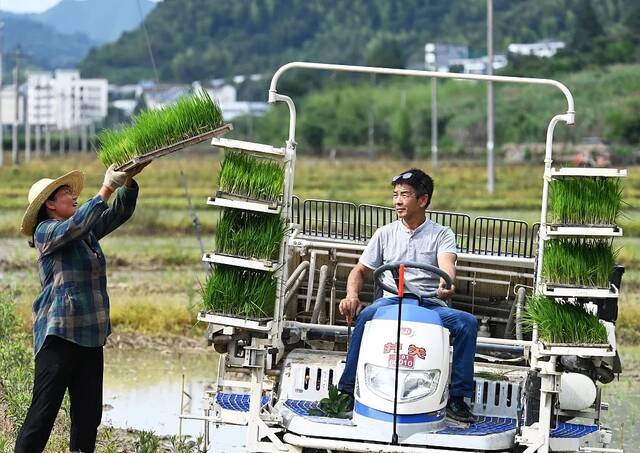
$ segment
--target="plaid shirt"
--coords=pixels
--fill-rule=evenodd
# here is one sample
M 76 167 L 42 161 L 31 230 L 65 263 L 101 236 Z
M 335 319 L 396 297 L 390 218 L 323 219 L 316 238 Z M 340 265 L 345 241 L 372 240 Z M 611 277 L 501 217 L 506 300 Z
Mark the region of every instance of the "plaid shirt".
M 98 347 L 104 345 L 111 330 L 109 314 L 109 298 L 107 293 L 106 260 L 98 241 L 128 220 L 134 211 L 138 194 L 138 187 L 135 182 L 132 188 L 123 187 L 116 191 L 114 203 L 110 209 L 98 194 L 80 207 L 72 217 L 63 221 L 49 219 L 38 224 L 34 234 L 34 244 L 38 251 L 38 265 L 42 290 L 33 303 L 34 350 L 37 355 L 48 335 L 55 335 L 86 347 Z

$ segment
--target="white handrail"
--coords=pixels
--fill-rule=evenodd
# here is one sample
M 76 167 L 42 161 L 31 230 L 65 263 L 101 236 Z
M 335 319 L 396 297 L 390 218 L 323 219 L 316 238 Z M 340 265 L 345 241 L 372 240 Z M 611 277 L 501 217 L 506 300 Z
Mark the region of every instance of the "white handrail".
M 277 85 L 279 78 L 287 71 L 293 68 L 348 72 L 393 75 L 406 76 L 429 77 L 445 79 L 468 80 L 488 81 L 508 83 L 535 84 L 553 86 L 559 89 L 564 95 L 567 101 L 567 124 L 573 124 L 575 111 L 573 96 L 567 87 L 560 82 L 552 79 L 489 75 L 452 73 L 429 71 L 375 67 L 351 65 L 330 64 L 306 62 L 291 62 L 280 67 L 273 75 L 270 86 L 268 102 L 273 103 L 278 100 Z

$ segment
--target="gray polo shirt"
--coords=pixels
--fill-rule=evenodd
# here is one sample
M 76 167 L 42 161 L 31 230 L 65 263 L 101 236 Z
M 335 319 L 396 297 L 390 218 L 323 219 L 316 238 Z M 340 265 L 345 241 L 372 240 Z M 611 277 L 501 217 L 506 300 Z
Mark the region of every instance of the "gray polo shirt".
M 399 220 L 378 229 L 371 238 L 359 260 L 364 266 L 373 270 L 382 265 L 392 262 L 407 262 L 411 261 L 438 266 L 437 256 L 442 253 L 452 253 L 457 254 L 457 248 L 454 233 L 449 227 L 445 227 L 428 219 L 412 232 Z M 407 268 L 405 276 L 406 280 L 424 293 L 435 289 L 439 286 L 440 277 L 419 269 L 413 269 Z M 384 283 L 395 287 L 395 283 L 390 272 L 384 272 L 383 277 Z M 385 297 L 391 296 L 385 292 Z

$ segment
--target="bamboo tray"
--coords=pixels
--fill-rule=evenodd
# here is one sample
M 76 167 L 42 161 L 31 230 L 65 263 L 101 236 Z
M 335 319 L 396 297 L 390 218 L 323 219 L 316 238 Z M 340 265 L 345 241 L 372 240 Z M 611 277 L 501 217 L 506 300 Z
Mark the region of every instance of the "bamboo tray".
M 141 164 L 151 161 L 155 159 L 175 152 L 188 147 L 207 140 L 213 137 L 217 137 L 225 134 L 233 130 L 233 125 L 229 123 L 218 128 L 184 140 L 180 141 L 159 149 L 137 156 L 116 168 L 117 171 L 127 171 Z

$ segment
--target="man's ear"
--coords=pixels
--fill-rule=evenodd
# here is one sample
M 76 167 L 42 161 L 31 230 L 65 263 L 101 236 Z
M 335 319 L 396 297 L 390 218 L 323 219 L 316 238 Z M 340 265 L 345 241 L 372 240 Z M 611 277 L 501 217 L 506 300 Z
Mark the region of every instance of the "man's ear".
M 429 196 L 425 194 L 423 195 L 421 195 L 418 199 L 419 204 L 421 208 L 426 209 L 429 203 Z
M 55 201 L 50 200 L 46 200 L 45 203 L 46 208 L 49 210 L 55 211 Z

